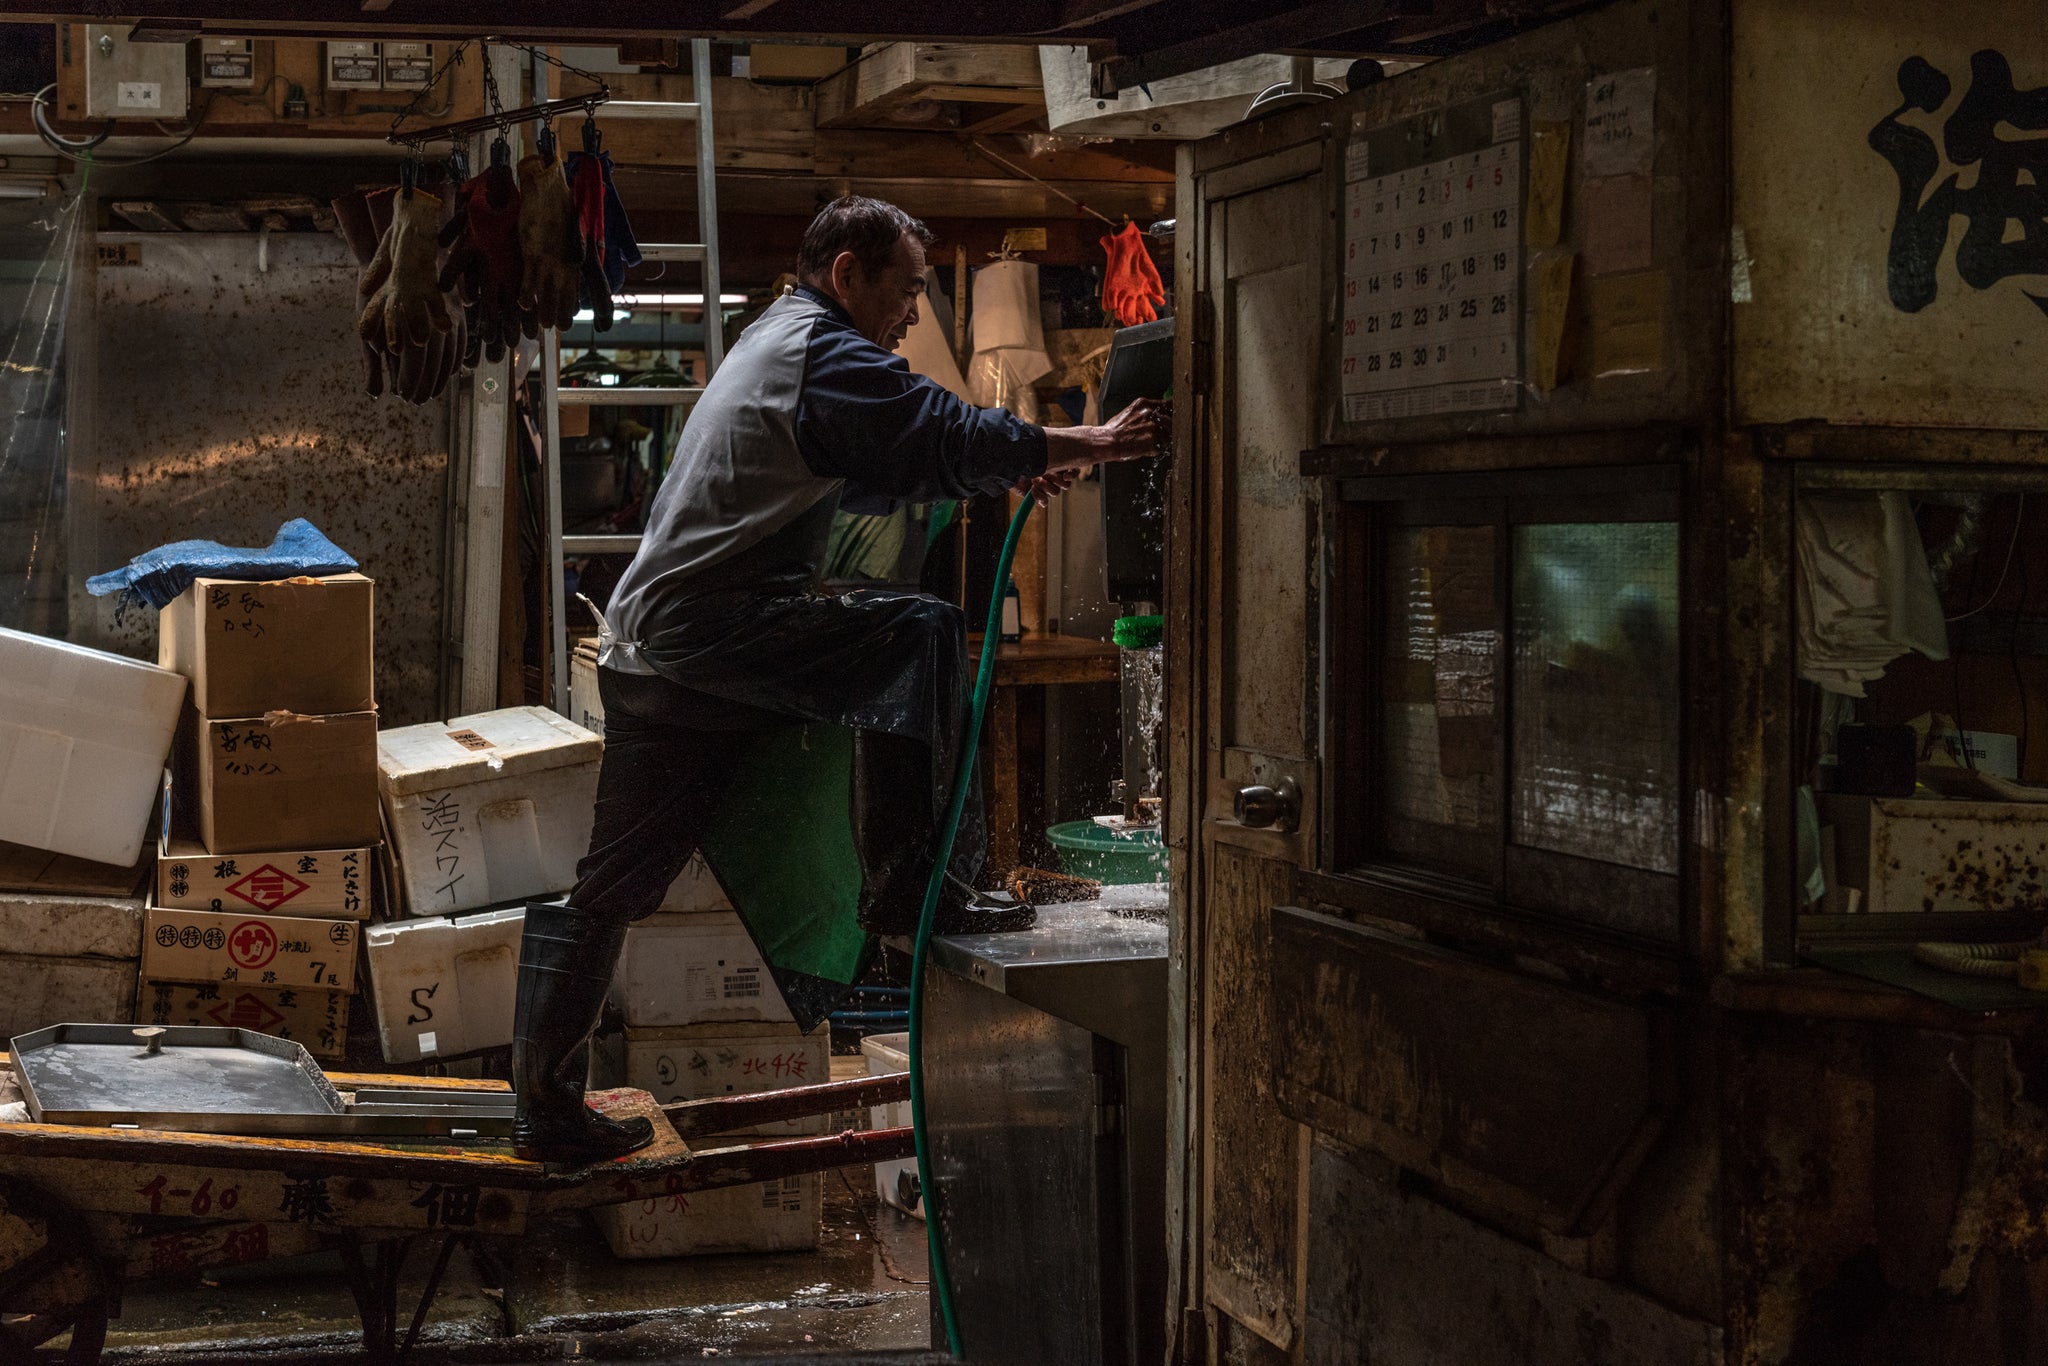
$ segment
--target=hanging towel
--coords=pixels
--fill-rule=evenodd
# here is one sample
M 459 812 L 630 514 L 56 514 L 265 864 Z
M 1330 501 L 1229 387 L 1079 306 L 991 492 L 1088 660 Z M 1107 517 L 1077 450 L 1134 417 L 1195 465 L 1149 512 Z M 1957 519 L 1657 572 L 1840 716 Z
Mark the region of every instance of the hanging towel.
M 1935 661 L 1948 658 L 1945 622 L 1909 501 L 1900 492 L 1829 494 L 1802 496 L 1796 510 L 1796 598 L 1800 676 L 1831 692 L 1861 698 L 1865 683 L 1882 676 L 1888 663 L 1912 649 Z

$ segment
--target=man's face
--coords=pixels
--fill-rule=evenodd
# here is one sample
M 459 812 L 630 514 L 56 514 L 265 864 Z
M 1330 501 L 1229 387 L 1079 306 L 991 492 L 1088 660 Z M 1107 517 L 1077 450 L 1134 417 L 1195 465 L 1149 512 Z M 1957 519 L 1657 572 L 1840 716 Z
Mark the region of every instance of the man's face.
M 893 350 L 918 320 L 918 305 L 924 289 L 925 256 L 922 244 L 911 234 L 899 236 L 889 265 L 870 276 L 849 251 L 834 261 L 832 284 L 837 297 L 862 335 L 887 350 Z

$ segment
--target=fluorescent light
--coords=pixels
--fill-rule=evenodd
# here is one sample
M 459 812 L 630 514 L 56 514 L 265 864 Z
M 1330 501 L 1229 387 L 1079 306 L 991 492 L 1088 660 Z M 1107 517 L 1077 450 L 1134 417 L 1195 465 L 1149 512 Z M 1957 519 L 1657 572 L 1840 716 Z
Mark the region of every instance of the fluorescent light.
M 586 308 L 577 310 L 573 317 L 574 323 L 593 323 L 596 317 L 593 310 Z M 614 322 L 623 322 L 629 320 L 632 315 L 629 310 L 616 306 L 617 301 L 615 299 Z
M 654 308 L 688 306 L 701 307 L 705 301 L 702 292 L 688 293 L 647 293 L 625 294 L 615 296 L 615 304 Z M 719 296 L 721 305 L 744 304 L 747 300 L 744 294 L 722 292 Z

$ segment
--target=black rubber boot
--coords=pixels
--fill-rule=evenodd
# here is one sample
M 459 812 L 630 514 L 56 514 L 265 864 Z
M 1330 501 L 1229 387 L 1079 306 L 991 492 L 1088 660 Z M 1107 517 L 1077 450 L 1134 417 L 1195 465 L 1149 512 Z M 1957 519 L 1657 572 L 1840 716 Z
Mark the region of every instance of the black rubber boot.
M 582 1165 L 612 1159 L 647 1145 L 653 1138 L 652 1124 L 643 1116 L 617 1122 L 590 1109 L 583 1100 L 588 1041 L 596 1026 L 624 940 L 625 926 L 594 920 L 566 907 L 544 903 L 527 903 L 518 974 L 512 1066 L 516 1103 L 512 1140 L 518 1157 L 558 1165 Z

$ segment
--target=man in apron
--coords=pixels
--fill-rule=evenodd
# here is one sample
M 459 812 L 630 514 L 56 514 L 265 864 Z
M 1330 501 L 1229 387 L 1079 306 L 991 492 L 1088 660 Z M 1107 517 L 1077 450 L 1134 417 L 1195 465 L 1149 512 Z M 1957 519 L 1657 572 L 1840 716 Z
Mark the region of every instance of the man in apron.
M 640 548 L 609 602 L 600 631 L 599 682 L 607 733 L 590 848 L 566 905 L 529 904 L 520 961 L 514 1050 L 515 1146 L 522 1157 L 559 1163 L 605 1160 L 650 1142 L 649 1122 L 608 1120 L 584 1105 L 583 1047 L 596 1024 L 629 923 L 648 914 L 727 811 L 736 783 L 759 777 L 766 739 L 804 722 L 851 729 L 862 752 L 852 814 L 860 848 L 858 924 L 798 924 L 792 934 L 913 933 L 968 716 L 964 622 L 955 606 L 916 594 L 873 590 L 828 596 L 817 586 L 829 530 L 841 502 L 935 501 L 1026 490 L 1046 500 L 1097 463 L 1156 455 L 1167 443 L 1163 410 L 1140 400 L 1103 426 L 1043 430 L 1000 409 L 976 408 L 914 373 L 892 351 L 917 319 L 929 233 L 918 221 L 883 201 L 848 195 L 819 211 L 799 248 L 798 284 L 746 328 L 685 425 Z M 986 841 L 978 803 L 969 803 L 937 923 L 951 933 L 1027 928 L 1035 912 L 1010 898 L 973 891 Z M 762 918 L 710 851 L 714 865 L 759 941 Z

